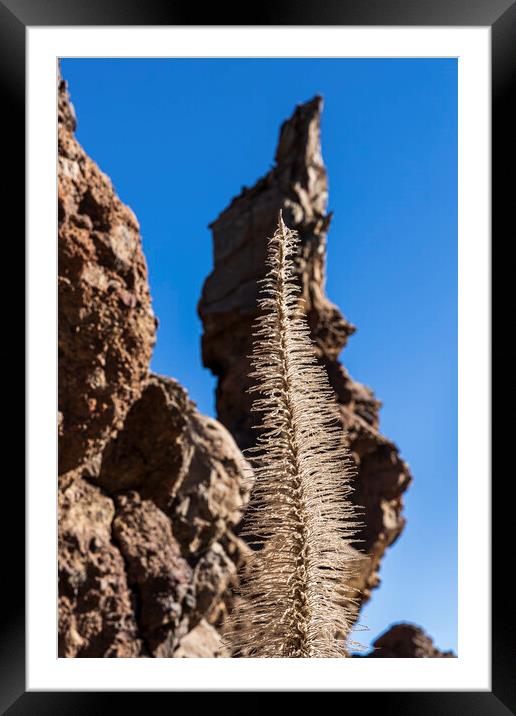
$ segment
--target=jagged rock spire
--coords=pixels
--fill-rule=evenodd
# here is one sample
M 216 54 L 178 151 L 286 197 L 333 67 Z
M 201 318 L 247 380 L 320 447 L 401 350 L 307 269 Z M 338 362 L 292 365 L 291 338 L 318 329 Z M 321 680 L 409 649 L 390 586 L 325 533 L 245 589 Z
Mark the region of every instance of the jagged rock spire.
M 258 280 L 264 276 L 267 240 L 274 232 L 278 214 L 281 209 L 287 225 L 299 233 L 302 248 L 296 265 L 311 332 L 337 398 L 342 422 L 350 436 L 351 448 L 359 468 L 355 496 L 356 502 L 365 507 L 364 524 L 358 546 L 369 553 L 357 585 L 368 596 L 371 588 L 378 584 L 377 568 L 385 550 L 400 534 L 404 526 L 401 497 L 411 479 L 409 469 L 400 457 L 397 447 L 378 432 L 378 412 L 381 405 L 370 389 L 352 380 L 337 358 L 354 328 L 324 294 L 326 239 L 331 217 L 328 213 L 328 179 L 321 152 L 320 122 L 323 103 L 320 96 L 309 101 L 297 106 L 293 114 L 281 127 L 274 167 L 251 188 L 244 188 L 211 225 L 214 250 L 214 269 L 204 284 L 199 310 L 204 330 L 202 341 L 203 362 L 218 378 L 216 401 L 218 417 L 232 433 L 241 449 L 253 445 L 256 437 L 252 428 L 251 403 L 247 390 L 253 321 L 257 314 Z
M 249 402 L 240 389 L 246 373 L 241 357 L 249 352 L 251 323 L 257 312 L 258 280 L 264 276 L 267 238 L 273 234 L 280 208 L 288 225 L 299 233 L 302 249 L 298 264 L 298 273 L 302 285 L 310 326 L 322 352 L 336 357 L 354 328 L 323 294 L 326 236 L 331 216 L 326 213 L 328 197 L 327 173 L 322 160 L 320 136 L 321 97 L 316 97 L 309 102 L 298 106 L 291 118 L 282 124 L 274 168 L 250 189 L 244 188 L 212 224 L 215 268 L 204 284 L 199 310 L 204 327 L 203 344 L 203 362 L 220 378 L 217 403 L 217 409 L 221 420 L 231 427 L 240 445 L 246 448 L 250 441 Z M 229 373 L 238 377 L 238 393 L 226 398 L 232 392 L 230 384 L 223 386 Z

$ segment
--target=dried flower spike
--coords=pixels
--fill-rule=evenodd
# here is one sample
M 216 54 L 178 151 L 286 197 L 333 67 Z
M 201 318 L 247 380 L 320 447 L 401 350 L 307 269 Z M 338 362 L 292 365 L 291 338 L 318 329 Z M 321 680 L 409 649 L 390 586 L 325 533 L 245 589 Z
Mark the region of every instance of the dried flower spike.
M 287 228 L 280 212 L 277 230 L 268 245 L 267 272 L 259 302 L 262 313 L 256 322 L 250 376 L 255 383 L 250 390 L 258 395 L 251 408 L 262 415 L 256 447 L 248 451 L 255 472 L 255 482 L 247 515 L 245 534 L 255 547 L 242 579 L 240 603 L 234 614 L 230 636 L 235 654 L 256 657 L 312 658 L 346 656 L 346 643 L 356 609 L 350 584 L 358 553 L 349 546 L 357 526 L 356 509 L 349 498 L 354 467 L 338 418 L 336 402 L 324 368 L 319 365 L 299 296 L 300 288 L 295 276 L 293 259 L 300 246 L 297 233 Z

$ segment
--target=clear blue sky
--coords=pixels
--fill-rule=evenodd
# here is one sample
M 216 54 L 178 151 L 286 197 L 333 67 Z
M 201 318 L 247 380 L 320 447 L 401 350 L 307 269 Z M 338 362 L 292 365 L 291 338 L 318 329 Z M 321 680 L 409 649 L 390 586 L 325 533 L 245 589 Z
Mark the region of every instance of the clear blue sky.
M 200 362 L 201 326 L 195 310 L 201 287 L 212 266 L 211 236 L 207 227 L 244 184 L 250 186 L 271 167 L 280 124 L 297 104 L 321 93 L 325 101 L 322 128 L 323 154 L 329 175 L 330 203 L 334 216 L 329 236 L 327 294 L 359 329 L 343 353 L 343 361 L 355 379 L 372 386 L 383 403 L 381 430 L 398 444 L 415 477 L 406 499 L 407 528 L 382 563 L 382 584 L 362 614 L 369 631 L 356 636 L 367 644 L 394 621 L 412 621 L 424 627 L 441 648 L 457 648 L 457 401 L 457 67 L 455 59 L 406 59 L 108 60 L 74 59 L 61 62 L 78 116 L 77 138 L 112 180 L 121 199 L 131 206 L 140 221 L 155 311 L 161 321 L 152 369 L 179 379 L 203 412 L 214 415 L 214 379 Z

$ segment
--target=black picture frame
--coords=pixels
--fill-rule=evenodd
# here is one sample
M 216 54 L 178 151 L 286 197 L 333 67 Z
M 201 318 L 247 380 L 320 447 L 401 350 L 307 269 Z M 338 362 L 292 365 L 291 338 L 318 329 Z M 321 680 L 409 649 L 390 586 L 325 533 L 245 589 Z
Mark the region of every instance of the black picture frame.
M 7 175 L 4 212 L 15 219 L 15 227 L 5 238 L 10 250 L 18 248 L 21 254 L 12 265 L 24 265 L 22 230 L 25 213 L 25 35 L 27 26 L 124 25 L 316 25 L 489 26 L 492 32 L 492 237 L 500 251 L 513 240 L 515 146 L 516 113 L 511 106 L 511 80 L 516 79 L 516 0 L 330 0 L 324 4 L 313 0 L 306 0 L 300 5 L 285 0 L 242 7 L 240 11 L 217 4 L 199 10 L 191 4 L 162 0 L 0 0 L 0 72 L 4 112 L 4 179 Z M 510 565 L 512 552 L 507 484 L 511 479 L 510 472 L 504 482 L 500 469 L 497 479 L 493 480 L 492 629 L 492 692 L 346 692 L 344 706 L 360 698 L 360 708 L 377 708 L 384 713 L 438 716 L 461 713 L 468 716 L 516 714 L 516 683 L 513 593 Z M 99 714 L 121 707 L 120 699 L 130 698 L 136 708 L 142 697 L 139 693 L 53 692 L 25 692 L 25 587 L 24 484 L 18 464 L 5 472 L 9 501 L 2 522 L 2 597 L 0 651 L 0 712 L 15 716 L 23 714 Z M 511 283 L 499 280 L 493 286 L 493 329 L 507 300 Z M 502 456 L 509 441 L 501 426 L 494 437 L 493 456 Z M 23 298 L 18 290 L 15 302 L 21 307 Z M 19 390 L 14 400 L 22 405 L 23 401 Z M 157 696 L 171 699 L 169 693 L 151 694 Z M 500 360 L 506 351 L 500 350 Z

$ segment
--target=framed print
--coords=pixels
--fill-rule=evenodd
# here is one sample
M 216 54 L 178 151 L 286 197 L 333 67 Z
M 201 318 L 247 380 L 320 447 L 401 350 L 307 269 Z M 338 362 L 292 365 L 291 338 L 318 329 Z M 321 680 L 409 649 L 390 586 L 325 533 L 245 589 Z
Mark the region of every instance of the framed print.
M 492 236 L 501 235 L 512 207 L 513 113 L 509 103 L 514 64 L 515 4 L 509 0 L 481 3 L 347 3 L 322 9 L 310 2 L 296 11 L 283 4 L 229 20 L 224 7 L 195 19 L 189 9 L 155 2 L 95 4 L 1 0 L 2 74 L 9 142 L 8 213 L 25 218 L 27 283 L 27 378 L 26 483 L 17 480 L 10 498 L 15 527 L 5 525 L 6 597 L 0 644 L 2 713 L 102 713 L 114 698 L 143 692 L 169 699 L 171 691 L 341 691 L 403 714 L 516 713 L 510 588 L 506 585 L 508 532 L 501 487 L 492 475 L 491 412 L 491 297 L 502 306 L 505 281 L 491 285 Z

